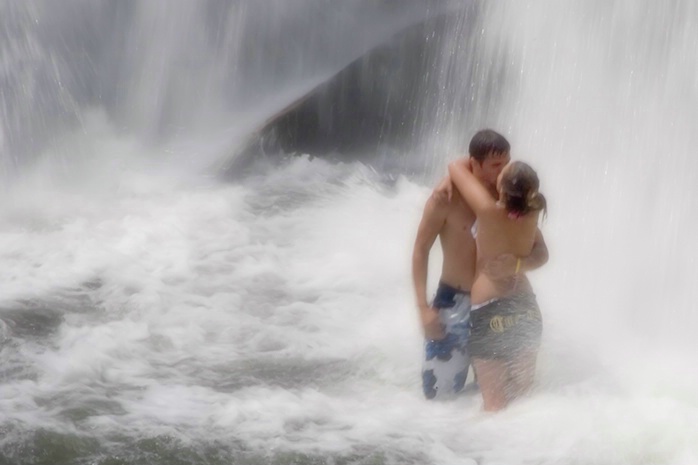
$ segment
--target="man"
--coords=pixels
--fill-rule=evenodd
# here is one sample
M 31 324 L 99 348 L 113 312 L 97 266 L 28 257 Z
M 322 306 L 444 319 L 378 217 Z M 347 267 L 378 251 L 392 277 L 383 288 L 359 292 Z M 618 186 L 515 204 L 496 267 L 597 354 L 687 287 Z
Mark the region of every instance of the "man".
M 425 359 L 422 370 L 423 387 L 426 398 L 431 399 L 455 394 L 463 390 L 469 369 L 469 357 L 465 349 L 468 333 L 468 321 L 470 309 L 470 290 L 475 276 L 476 248 L 471 230 L 476 216 L 457 191 L 452 189 L 450 180 L 447 176 L 427 200 L 418 230 L 413 252 L 412 265 L 413 281 L 420 318 L 425 338 Z M 470 143 L 469 152 L 473 174 L 496 197 L 496 181 L 500 173 L 510 160 L 510 144 L 503 136 L 492 130 L 487 129 L 476 132 Z M 549 254 L 539 230 L 531 256 L 522 259 L 517 265 L 517 256 L 503 255 L 487 264 L 486 272 L 496 275 L 507 275 L 540 267 L 547 261 Z M 432 304 L 427 303 L 426 288 L 429 252 L 438 236 L 443 253 L 443 264 L 438 288 Z

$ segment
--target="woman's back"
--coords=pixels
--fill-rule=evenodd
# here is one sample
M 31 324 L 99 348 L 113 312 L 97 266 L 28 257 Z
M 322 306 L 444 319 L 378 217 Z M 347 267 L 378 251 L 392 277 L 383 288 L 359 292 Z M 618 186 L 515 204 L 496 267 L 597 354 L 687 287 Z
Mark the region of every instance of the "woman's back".
M 524 275 L 517 274 L 505 277 L 494 277 L 486 274 L 486 266 L 487 262 L 503 254 L 509 254 L 519 257 L 525 257 L 530 254 L 536 237 L 539 212 L 531 212 L 519 218 L 513 219 L 502 205 L 498 203 L 480 212 L 477 223 L 477 236 L 476 240 L 478 261 L 475 281 L 472 288 L 472 299 L 474 304 L 480 303 L 495 298 L 522 292 L 531 292 L 530 285 Z
M 538 191 L 539 181 L 536 173 L 528 164 L 519 161 L 511 162 L 500 172 L 497 182 L 498 199 L 494 199 L 472 174 L 470 163 L 461 161 L 449 164 L 449 173 L 453 182 L 476 214 L 478 224 L 476 238 L 478 260 L 475 281 L 472 288 L 472 303 L 477 304 L 495 298 L 508 296 L 515 293 L 530 292 L 530 285 L 523 275 L 519 275 L 518 265 L 513 275 L 506 278 L 496 278 L 486 273 L 486 264 L 497 256 L 509 254 L 519 258 L 528 256 L 531 252 L 537 233 L 537 226 L 540 211 L 546 211 L 546 200 Z
M 482 392 L 485 410 L 499 410 L 532 387 L 535 372 L 536 358 L 542 335 L 542 316 L 529 284 L 520 272 L 521 258 L 530 255 L 539 232 L 537 226 L 540 211 L 546 211 L 546 200 L 538 191 L 539 181 L 534 169 L 522 162 L 512 162 L 503 168 L 497 179 L 497 199 L 483 186 L 473 172 L 473 168 L 484 174 L 484 162 L 480 158 L 466 161 L 459 160 L 449 164 L 449 177 L 477 216 L 478 227 L 475 232 L 478 260 L 472 294 L 467 347 Z M 489 155 L 502 152 L 501 136 L 486 129 L 477 133 L 471 142 L 470 154 L 480 156 L 482 145 L 493 137 L 497 143 Z M 516 257 L 515 266 L 504 271 L 507 278 L 496 277 L 498 256 Z M 504 144 L 504 151 L 508 153 L 508 144 Z

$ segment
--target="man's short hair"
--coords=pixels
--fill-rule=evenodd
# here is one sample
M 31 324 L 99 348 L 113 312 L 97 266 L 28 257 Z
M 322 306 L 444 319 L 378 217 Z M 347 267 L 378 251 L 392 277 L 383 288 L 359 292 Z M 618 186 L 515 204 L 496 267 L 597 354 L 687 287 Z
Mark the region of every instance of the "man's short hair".
M 475 134 L 472 138 L 469 145 L 469 153 L 471 157 L 475 159 L 480 163 L 484 162 L 487 157 L 490 153 L 501 154 L 507 154 L 510 150 L 510 145 L 504 136 L 491 129 L 485 129 L 477 132 Z

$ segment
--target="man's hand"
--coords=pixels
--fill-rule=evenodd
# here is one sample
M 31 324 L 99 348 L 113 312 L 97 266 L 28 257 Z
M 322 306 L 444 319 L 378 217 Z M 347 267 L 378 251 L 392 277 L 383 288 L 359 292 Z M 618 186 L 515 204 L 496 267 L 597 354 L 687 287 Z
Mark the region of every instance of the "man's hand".
M 431 307 L 425 307 L 420 309 L 420 314 L 425 338 L 432 340 L 442 340 L 445 336 L 444 329 L 439 317 L 439 313 L 438 309 Z
M 446 205 L 451 201 L 453 193 L 453 185 L 448 175 L 441 180 L 432 193 L 432 197 L 438 204 L 442 205 Z
M 485 274 L 494 279 L 500 279 L 514 275 L 516 272 L 518 258 L 515 255 L 507 253 L 508 254 L 501 254 L 485 263 L 482 269 Z

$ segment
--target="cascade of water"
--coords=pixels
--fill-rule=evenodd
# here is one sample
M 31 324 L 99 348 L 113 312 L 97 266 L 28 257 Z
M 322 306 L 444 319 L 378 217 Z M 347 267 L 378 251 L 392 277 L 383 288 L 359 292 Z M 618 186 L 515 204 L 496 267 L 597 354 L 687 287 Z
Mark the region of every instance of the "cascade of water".
M 406 27 L 455 6 L 459 2 L 379 2 L 352 0 L 332 5 L 320 0 L 227 1 L 215 0 L 194 3 L 185 1 L 122 2 L 70 0 L 59 5 L 46 1 L 15 2 L 1 1 L 2 62 L 1 67 L 3 165 L 10 166 L 46 145 L 49 139 L 80 119 L 87 108 L 100 108 L 108 114 L 116 127 L 146 140 L 158 141 L 209 135 L 222 130 L 230 142 L 247 133 L 361 55 Z
M 482 415 L 477 394 L 442 403 L 425 402 L 419 390 L 420 337 L 409 279 L 410 247 L 429 188 L 403 176 L 390 183 L 364 164 L 299 157 L 277 160 L 234 182 L 168 172 L 151 162 L 172 140 L 193 138 L 181 161 L 185 169 L 203 150 L 201 140 L 219 129 L 227 142 L 248 131 L 403 26 L 435 14 L 434 6 L 452 2 L 410 0 L 64 1 L 0 1 L 0 148 L 4 170 L 10 172 L 47 146 L 44 156 L 0 197 L 0 429 L 3 433 L 0 462 L 98 463 L 465 463 L 697 463 L 695 311 L 696 247 L 689 236 L 697 221 L 692 177 L 698 161 L 689 155 L 696 142 L 698 7 L 690 0 L 507 0 L 477 3 L 477 11 L 449 15 L 444 28 L 425 38 L 445 48 L 427 60 L 413 111 L 423 114 L 414 128 L 419 166 L 436 174 L 479 126 L 497 127 L 511 139 L 515 157 L 528 160 L 539 170 L 551 213 L 543 227 L 551 252 L 551 263 L 531 276 L 544 313 L 545 328 L 538 385 L 533 394 L 499 415 Z M 49 163 L 52 154 L 81 150 L 86 156 L 75 163 Z M 361 89 L 395 89 L 359 74 Z M 437 278 L 437 248 L 430 278 Z M 50 178 L 63 168 L 66 178 Z
M 604 320 L 613 328 L 638 330 L 642 338 L 679 341 L 694 354 L 696 347 L 691 329 L 698 321 L 695 286 L 690 284 L 698 278 L 698 249 L 691 235 L 698 222 L 694 182 L 698 160 L 692 153 L 698 142 L 698 65 L 695 59 L 698 48 L 698 5 L 690 0 L 642 1 L 617 0 L 612 2 L 557 1 L 511 1 L 487 3 L 479 19 L 476 45 L 463 44 L 456 30 L 444 51 L 444 82 L 456 82 L 458 77 L 471 78 L 477 91 L 452 84 L 442 99 L 442 134 L 436 134 L 442 152 L 479 127 L 492 126 L 508 135 L 513 145 L 513 156 L 531 162 L 542 175 L 542 188 L 549 196 L 551 215 L 545 228 L 553 250 L 550 272 L 541 271 L 542 298 L 549 301 L 552 313 L 563 314 L 569 326 L 593 326 Z M 437 157 L 437 164 L 443 164 L 444 157 Z

